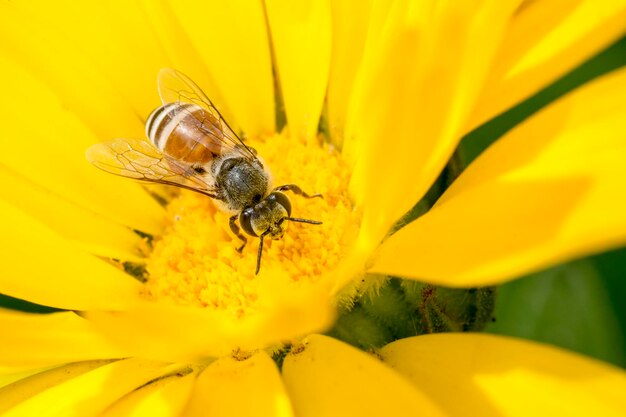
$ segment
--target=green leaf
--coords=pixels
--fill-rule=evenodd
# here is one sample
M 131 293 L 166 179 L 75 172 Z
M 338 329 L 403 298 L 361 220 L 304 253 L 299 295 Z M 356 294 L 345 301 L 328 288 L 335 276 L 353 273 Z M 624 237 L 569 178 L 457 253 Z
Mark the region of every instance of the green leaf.
M 29 302 L 28 301 L 12 297 L 4 294 L 0 294 L 0 308 L 15 310 L 30 313 L 35 313 L 44 314 L 57 312 L 66 310 L 59 309 L 51 307 L 41 305 Z
M 603 279 L 605 285 L 608 291 L 616 315 L 619 321 L 622 334 L 626 336 L 626 248 L 622 247 L 593 257 L 596 266 Z
M 624 339 L 607 290 L 592 260 L 581 260 L 553 268 L 503 285 L 498 296 L 495 313 L 496 321 L 487 327 L 488 332 L 497 334 L 514 336 L 555 345 L 622 366 L 626 365 L 626 356 Z

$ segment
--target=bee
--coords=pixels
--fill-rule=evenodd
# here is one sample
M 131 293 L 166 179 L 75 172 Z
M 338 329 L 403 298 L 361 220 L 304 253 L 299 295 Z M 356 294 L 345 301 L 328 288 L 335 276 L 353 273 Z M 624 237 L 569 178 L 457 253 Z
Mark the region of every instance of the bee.
M 187 76 L 175 70 L 166 68 L 160 71 L 158 77 L 158 91 L 163 104 L 150 114 L 145 124 L 146 134 L 149 141 L 133 139 L 119 139 L 94 145 L 86 151 L 87 159 L 95 166 L 109 173 L 142 181 L 171 185 L 203 194 L 215 200 L 219 208 L 231 215 L 229 220 L 230 230 L 243 242 L 237 249 L 241 254 L 248 241 L 241 228 L 247 235 L 260 238 L 255 275 L 259 273 L 264 238 L 279 239 L 283 237 L 288 221 L 318 225 L 322 222 L 301 218 L 291 217 L 291 202 L 284 192 L 289 191 L 306 198 L 323 197 L 319 194 L 310 195 L 294 184 L 287 184 L 272 188 L 269 171 L 255 150 L 249 146 L 236 134 L 202 90 Z

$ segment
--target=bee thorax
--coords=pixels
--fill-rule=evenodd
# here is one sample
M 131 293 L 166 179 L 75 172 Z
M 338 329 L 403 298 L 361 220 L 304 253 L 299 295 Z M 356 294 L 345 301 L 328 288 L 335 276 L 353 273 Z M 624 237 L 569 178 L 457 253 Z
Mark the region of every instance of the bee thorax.
M 219 166 L 215 177 L 216 183 L 222 194 L 222 199 L 229 210 L 236 211 L 242 211 L 244 208 L 253 206 L 261 201 L 265 196 L 269 187 L 268 175 L 258 161 L 250 161 L 244 158 L 236 157 L 223 160 Z

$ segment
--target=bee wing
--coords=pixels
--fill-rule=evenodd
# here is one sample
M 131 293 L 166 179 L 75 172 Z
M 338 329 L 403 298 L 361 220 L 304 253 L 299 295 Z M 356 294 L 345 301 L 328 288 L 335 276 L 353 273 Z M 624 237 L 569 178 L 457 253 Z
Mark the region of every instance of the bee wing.
M 95 166 L 105 171 L 113 174 L 138 180 L 176 186 L 198 192 L 209 196 L 213 198 L 217 197 L 216 190 L 205 181 L 191 166 L 181 163 L 170 157 L 161 153 L 152 145 L 145 141 L 132 139 L 118 139 L 113 141 L 95 144 L 86 150 L 86 158 Z
M 210 118 L 201 120 L 194 115 L 193 123 L 195 128 L 202 130 L 205 134 L 217 143 L 221 144 L 222 149 L 238 153 L 243 157 L 250 159 L 256 159 L 255 152 L 249 148 L 233 130 L 224 119 L 212 102 L 195 82 L 182 73 L 170 68 L 162 68 L 158 75 L 158 91 L 163 104 L 175 103 L 182 104 L 193 104 L 201 107 L 209 113 Z M 178 111 L 185 112 L 189 112 L 188 108 L 180 106 Z

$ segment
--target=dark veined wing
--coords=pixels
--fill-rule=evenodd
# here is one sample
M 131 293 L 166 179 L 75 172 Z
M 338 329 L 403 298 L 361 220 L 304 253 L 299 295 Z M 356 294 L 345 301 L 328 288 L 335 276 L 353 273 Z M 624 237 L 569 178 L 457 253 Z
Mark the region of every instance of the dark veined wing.
M 195 82 L 182 73 L 170 68 L 162 68 L 158 75 L 158 91 L 163 104 L 175 103 L 196 105 L 208 112 L 208 117 L 202 118 L 198 117 L 197 113 L 193 113 L 188 106 L 180 106 L 178 111 L 192 113 L 195 118 L 187 118 L 197 125 L 193 127 L 200 130 L 217 143 L 226 151 L 235 152 L 248 159 L 256 159 L 255 152 L 244 143 L 226 122 L 212 102 Z
M 190 166 L 179 162 L 174 159 L 163 154 L 148 142 L 132 139 L 118 139 L 113 141 L 95 144 L 86 150 L 86 158 L 95 166 L 107 172 L 117 175 L 138 180 L 176 186 L 198 192 L 216 198 L 216 190 L 211 186 Z

